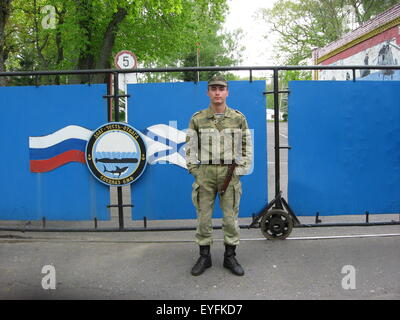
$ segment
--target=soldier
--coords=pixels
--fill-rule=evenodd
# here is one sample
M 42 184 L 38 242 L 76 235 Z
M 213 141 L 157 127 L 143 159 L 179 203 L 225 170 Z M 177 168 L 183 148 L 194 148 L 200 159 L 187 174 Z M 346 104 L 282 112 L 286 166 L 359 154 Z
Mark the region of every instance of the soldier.
M 197 212 L 198 225 L 196 232 L 196 241 L 200 249 L 200 256 L 190 273 L 196 276 L 202 274 L 204 270 L 212 265 L 210 247 L 213 241 L 212 236 L 212 216 L 216 195 L 219 194 L 220 206 L 223 212 L 223 219 L 222 228 L 224 235 L 224 241 L 225 249 L 223 266 L 227 268 L 234 274 L 240 276 L 244 275 L 244 270 L 235 257 L 236 247 L 239 243 L 239 235 L 238 214 L 240 199 L 242 192 L 240 177 L 248 171 L 252 160 L 252 143 L 246 119 L 242 113 L 227 106 L 226 101 L 228 94 L 228 85 L 226 80 L 219 76 L 214 76 L 208 83 L 208 95 L 210 99 L 210 104 L 208 108 L 195 113 L 191 118 L 187 135 L 186 154 L 187 169 L 196 178 L 192 186 L 192 200 Z

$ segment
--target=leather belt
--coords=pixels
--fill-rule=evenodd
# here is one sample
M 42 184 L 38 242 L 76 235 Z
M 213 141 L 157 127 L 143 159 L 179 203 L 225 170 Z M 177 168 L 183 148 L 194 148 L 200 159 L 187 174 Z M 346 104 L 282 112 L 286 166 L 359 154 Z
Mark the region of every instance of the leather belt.
M 199 164 L 215 165 L 230 165 L 235 161 L 228 160 L 230 161 L 219 160 L 221 161 L 215 160 L 213 161 L 211 160 L 207 162 L 202 162 Z

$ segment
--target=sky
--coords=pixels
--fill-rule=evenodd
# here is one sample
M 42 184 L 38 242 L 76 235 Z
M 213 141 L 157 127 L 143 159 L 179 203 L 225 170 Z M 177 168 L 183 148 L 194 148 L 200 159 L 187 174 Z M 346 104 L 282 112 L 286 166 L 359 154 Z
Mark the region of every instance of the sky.
M 275 64 L 272 58 L 273 54 L 271 40 L 267 40 L 263 37 L 269 33 L 267 24 L 262 20 L 255 17 L 257 11 L 261 8 L 271 8 L 276 0 L 228 0 L 230 11 L 226 18 L 224 28 L 229 31 L 232 31 L 239 28 L 243 29 L 243 36 L 241 45 L 245 47 L 245 50 L 242 54 L 243 61 L 240 66 L 271 66 Z

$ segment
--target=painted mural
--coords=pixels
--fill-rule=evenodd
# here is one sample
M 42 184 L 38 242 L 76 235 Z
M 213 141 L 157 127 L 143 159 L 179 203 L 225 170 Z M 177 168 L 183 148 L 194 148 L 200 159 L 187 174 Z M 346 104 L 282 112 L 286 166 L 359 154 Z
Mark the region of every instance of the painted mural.
M 351 56 L 341 59 L 329 64 L 323 64 L 326 65 L 340 66 L 343 65 L 364 65 L 368 66 L 379 65 L 399 65 L 400 59 L 400 48 L 397 44 L 394 38 L 392 41 L 385 41 L 374 46 L 361 51 Z M 400 70 L 383 70 L 374 69 L 370 70 L 356 70 L 356 78 L 359 80 L 400 80 Z M 352 72 L 345 70 L 324 70 L 319 72 L 319 80 L 352 80 Z
M 331 66 L 354 65 L 377 66 L 396 65 L 400 65 L 400 3 L 387 11 L 370 20 L 351 32 L 345 35 L 340 39 L 322 48 L 314 50 L 313 55 L 315 65 Z M 381 80 L 400 80 L 400 70 L 368 69 L 370 70 L 356 70 L 355 76 L 357 80 L 368 80 L 372 81 Z M 353 80 L 353 75 L 351 70 L 320 70 L 314 74 L 314 79 L 323 80 Z

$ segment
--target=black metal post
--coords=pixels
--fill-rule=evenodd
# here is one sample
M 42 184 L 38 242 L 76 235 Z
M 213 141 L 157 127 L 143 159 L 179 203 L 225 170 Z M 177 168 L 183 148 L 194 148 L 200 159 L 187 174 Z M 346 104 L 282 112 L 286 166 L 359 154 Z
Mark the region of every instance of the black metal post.
M 115 123 L 120 121 L 119 108 L 119 75 L 116 71 L 114 74 L 114 119 Z M 117 186 L 118 209 L 119 225 L 119 229 L 122 230 L 124 229 L 123 205 L 122 190 L 122 186 Z
M 119 112 L 119 99 L 118 95 L 119 91 L 119 80 L 118 73 L 114 73 L 114 112 L 114 121 L 118 122 L 120 121 Z
M 316 212 L 315 222 L 316 224 L 321 222 L 321 219 L 319 219 L 319 212 Z
M 279 130 L 279 72 L 277 68 L 273 69 L 274 103 L 274 121 L 275 143 L 275 196 L 280 195 L 280 153 Z
M 108 110 L 108 122 L 113 122 L 112 113 L 113 108 L 112 107 L 113 103 L 112 99 L 113 95 L 112 96 L 113 88 L 113 74 L 108 74 L 107 91 L 107 95 L 104 97 L 107 98 Z
M 122 187 L 120 186 L 117 187 L 118 205 L 118 211 L 119 223 L 119 227 L 121 230 L 124 229 L 124 221 L 123 212 L 123 208 Z

